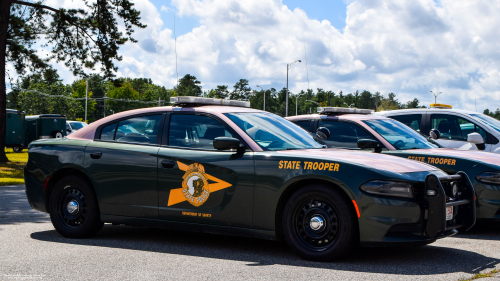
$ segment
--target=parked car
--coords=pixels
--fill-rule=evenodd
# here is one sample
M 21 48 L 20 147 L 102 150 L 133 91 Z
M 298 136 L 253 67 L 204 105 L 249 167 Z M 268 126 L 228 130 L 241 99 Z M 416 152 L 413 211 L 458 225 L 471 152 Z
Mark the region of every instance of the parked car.
M 26 146 L 26 124 L 25 113 L 17 110 L 7 109 L 6 112 L 6 131 L 5 146 L 12 148 L 14 152 L 21 152 Z
M 395 120 L 388 118 L 371 114 L 372 110 L 340 108 L 318 108 L 319 114 L 288 117 L 288 119 L 311 133 L 322 127 L 328 129 L 331 133 L 331 137 L 323 141 L 328 147 L 332 147 L 379 152 L 384 155 L 392 155 L 424 162 L 437 167 L 449 174 L 453 175 L 460 171 L 465 172 L 471 180 L 477 195 L 477 219 L 500 219 L 500 155 L 479 151 L 462 150 L 443 148 L 437 143 L 431 143 L 424 137 L 407 126 Z
M 473 144 L 480 144 L 479 149 L 489 152 L 500 153 L 500 121 L 487 115 L 473 111 L 453 109 L 450 105 L 431 104 L 431 108 L 425 109 L 408 109 L 379 112 L 374 114 L 387 117 L 400 121 L 427 137 L 432 137 L 430 133 L 431 129 L 439 131 L 439 138 L 435 140 L 439 144 L 444 147 L 477 150 L 477 145 Z M 472 133 L 478 133 L 481 137 L 478 142 L 477 136 L 468 137 Z M 433 137 L 438 137 L 435 133 Z
M 431 165 L 397 157 L 338 149 L 326 149 L 305 131 L 279 116 L 266 112 L 248 108 L 249 102 L 192 97 L 171 97 L 174 106 L 139 109 L 118 113 L 96 121 L 63 139 L 35 141 L 29 145 L 29 159 L 24 171 L 27 198 L 34 209 L 49 213 L 55 229 L 64 237 L 83 238 L 96 234 L 105 223 L 140 225 L 279 240 L 284 239 L 293 250 L 306 259 L 325 260 L 342 257 L 358 244 L 367 245 L 407 244 L 422 245 L 457 233 L 457 229 L 467 230 L 475 224 L 474 190 L 465 172 L 451 176 Z
M 67 120 L 66 123 L 66 130 L 68 135 L 88 125 L 87 123 L 79 121 L 75 121 Z

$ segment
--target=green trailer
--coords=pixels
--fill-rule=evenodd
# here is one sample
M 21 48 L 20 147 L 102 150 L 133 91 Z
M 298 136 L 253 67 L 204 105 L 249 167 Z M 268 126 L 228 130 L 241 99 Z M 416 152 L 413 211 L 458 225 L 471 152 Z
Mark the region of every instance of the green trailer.
M 27 145 L 26 140 L 26 124 L 25 113 L 21 111 L 10 109 L 6 109 L 6 129 L 5 146 L 8 147 L 13 148 L 14 151 L 17 152 L 21 151 Z
M 44 114 L 42 115 L 26 116 L 26 138 L 28 144 L 33 141 L 39 139 L 61 138 L 67 135 L 66 128 L 66 116 L 58 114 Z

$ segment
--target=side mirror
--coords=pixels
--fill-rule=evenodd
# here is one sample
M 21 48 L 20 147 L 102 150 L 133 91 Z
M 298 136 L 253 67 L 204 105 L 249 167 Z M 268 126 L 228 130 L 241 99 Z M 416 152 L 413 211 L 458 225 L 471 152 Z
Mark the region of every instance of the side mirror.
M 316 136 L 321 140 L 325 140 L 329 139 L 330 135 L 330 130 L 325 127 L 319 127 L 316 132 Z
M 441 134 L 440 134 L 439 130 L 435 129 L 431 129 L 429 134 L 430 138 L 434 139 L 435 140 L 439 139 Z
M 213 145 L 215 149 L 220 150 L 224 150 L 239 149 L 241 144 L 239 140 L 235 138 L 227 137 L 216 137 L 213 142 Z
M 485 147 L 484 140 L 480 134 L 475 132 L 473 133 L 468 134 L 467 138 L 467 142 L 472 143 L 477 145 L 478 150 L 485 150 Z
M 380 153 L 382 149 L 379 142 L 375 140 L 369 139 L 359 139 L 357 142 L 357 144 L 358 148 L 363 149 L 368 149 L 372 148 L 375 149 L 375 152 Z

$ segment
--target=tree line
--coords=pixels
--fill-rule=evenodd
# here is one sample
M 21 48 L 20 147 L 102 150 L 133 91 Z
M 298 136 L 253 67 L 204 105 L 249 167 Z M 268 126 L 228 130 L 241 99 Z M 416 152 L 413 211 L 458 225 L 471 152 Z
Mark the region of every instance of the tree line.
M 200 82 L 195 76 L 187 74 L 179 80 L 178 85 L 171 89 L 153 83 L 151 79 L 145 78 L 105 78 L 97 74 L 91 75 L 86 79 L 79 79 L 70 84 L 64 84 L 55 70 L 49 69 L 41 73 L 27 76 L 13 83 L 12 89 L 7 98 L 7 108 L 25 111 L 27 115 L 46 114 L 65 114 L 69 120 L 83 120 L 85 113 L 85 100 L 75 100 L 77 98 L 85 98 L 87 83 L 88 87 L 87 121 L 92 122 L 107 115 L 123 111 L 137 108 L 168 105 L 171 96 L 196 96 L 214 98 L 250 101 L 252 108 L 263 109 L 265 95 L 265 110 L 285 117 L 286 88 L 278 89 L 265 87 L 254 89 L 250 87 L 248 79 L 240 79 L 231 88 L 227 85 L 218 85 L 215 89 L 203 90 Z M 417 98 L 405 103 L 398 101 L 394 93 L 390 93 L 386 96 L 378 92 L 360 91 L 346 94 L 318 88 L 303 90 L 297 93 L 289 92 L 289 102 L 288 115 L 303 114 L 315 112 L 318 106 L 354 107 L 377 110 L 375 111 L 423 107 Z M 73 99 L 55 97 L 62 95 Z

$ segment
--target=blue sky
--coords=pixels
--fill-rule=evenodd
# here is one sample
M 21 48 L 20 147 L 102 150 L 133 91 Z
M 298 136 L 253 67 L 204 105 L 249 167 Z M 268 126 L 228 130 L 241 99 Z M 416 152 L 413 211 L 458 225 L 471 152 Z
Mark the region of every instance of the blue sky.
M 344 0 L 310 0 L 306 1 L 300 0 L 283 0 L 282 3 L 292 10 L 296 8 L 299 8 L 305 11 L 310 19 L 315 19 L 319 21 L 326 20 L 330 21 L 331 24 L 338 29 L 341 30 L 345 27 L 346 11 L 347 6 Z M 168 7 L 167 11 L 161 12 L 161 18 L 163 21 L 165 27 L 173 30 L 174 25 L 174 21 L 173 17 L 177 10 L 173 4 L 169 1 L 157 0 L 150 0 L 160 11 L 162 6 Z M 193 16 L 178 17 L 178 15 L 175 20 L 176 30 L 176 34 L 177 36 L 188 33 L 195 27 L 200 26 L 199 20 Z
M 134 0 L 135 7 L 141 11 L 142 21 L 149 26 L 133 35 L 140 42 L 136 44 L 128 43 L 119 49 L 124 61 L 118 62 L 118 76 L 136 78 L 150 78 L 156 83 L 172 89 L 177 83 L 176 64 L 177 57 L 179 78 L 187 74 L 195 75 L 202 83 L 203 90 L 209 90 L 219 85 L 228 85 L 230 89 L 240 79 L 248 79 L 251 87 L 260 86 L 280 89 L 286 85 L 286 65 L 300 58 L 303 62 L 294 65 L 290 72 L 289 87 L 292 94 L 308 88 L 347 93 L 366 90 L 383 94 L 395 93 L 400 101 L 405 102 L 418 98 L 425 106 L 435 101 L 429 91 L 443 92 L 437 101 L 451 104 L 456 108 L 473 110 L 476 99 L 479 112 L 487 108 L 493 110 L 500 107 L 500 1 L 488 0 L 301 0 Z M 47 4 L 56 7 L 74 8 L 81 1 L 46 0 Z M 55 64 L 65 83 L 70 83 L 76 78 L 61 64 Z M 173 34 L 174 12 L 176 16 L 176 43 Z M 305 62 L 304 47 L 307 51 L 307 68 Z

